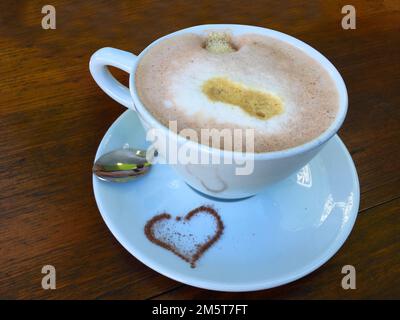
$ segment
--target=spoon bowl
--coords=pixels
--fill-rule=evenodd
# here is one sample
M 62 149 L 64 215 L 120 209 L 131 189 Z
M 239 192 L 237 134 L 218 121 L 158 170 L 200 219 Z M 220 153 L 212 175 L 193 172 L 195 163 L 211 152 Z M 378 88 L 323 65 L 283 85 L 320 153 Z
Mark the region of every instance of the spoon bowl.
M 119 149 L 106 153 L 96 160 L 93 166 L 92 171 L 100 180 L 111 182 L 127 182 L 136 179 L 149 171 L 151 164 L 146 158 L 146 150 L 131 148 L 125 148 L 123 149 Z

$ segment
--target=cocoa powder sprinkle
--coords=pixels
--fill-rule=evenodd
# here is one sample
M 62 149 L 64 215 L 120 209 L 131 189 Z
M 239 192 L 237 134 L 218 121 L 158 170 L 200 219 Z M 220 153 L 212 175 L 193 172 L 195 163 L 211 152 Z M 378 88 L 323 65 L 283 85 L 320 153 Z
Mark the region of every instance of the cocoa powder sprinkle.
M 165 212 L 155 216 L 148 221 L 147 222 L 144 228 L 144 232 L 147 238 L 153 243 L 165 249 L 170 251 L 182 259 L 190 264 L 192 268 L 196 268 L 196 263 L 206 251 L 210 248 L 219 240 L 223 233 L 224 229 L 224 225 L 222 220 L 220 216 L 214 208 L 210 206 L 206 205 L 202 205 L 192 210 L 183 217 L 184 221 L 190 221 L 190 219 L 197 215 L 202 213 L 206 213 L 210 215 L 215 219 L 216 223 L 216 230 L 213 236 L 207 237 L 207 241 L 200 244 L 196 244 L 197 249 L 192 256 L 183 254 L 172 244 L 161 240 L 156 237 L 154 227 L 157 223 L 163 220 L 167 220 L 171 219 L 171 215 Z M 182 217 L 177 216 L 175 219 L 177 221 L 181 221 Z

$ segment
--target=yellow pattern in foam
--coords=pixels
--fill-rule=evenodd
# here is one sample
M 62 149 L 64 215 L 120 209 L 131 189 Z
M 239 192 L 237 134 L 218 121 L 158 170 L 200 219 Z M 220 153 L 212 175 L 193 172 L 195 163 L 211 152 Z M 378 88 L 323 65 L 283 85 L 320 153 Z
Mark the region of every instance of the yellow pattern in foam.
M 265 120 L 282 113 L 284 109 L 282 101 L 279 97 L 273 94 L 249 88 L 239 83 L 235 82 L 223 77 L 214 77 L 204 82 L 202 88 L 203 93 L 212 101 L 217 102 L 221 102 L 238 106 L 253 117 Z

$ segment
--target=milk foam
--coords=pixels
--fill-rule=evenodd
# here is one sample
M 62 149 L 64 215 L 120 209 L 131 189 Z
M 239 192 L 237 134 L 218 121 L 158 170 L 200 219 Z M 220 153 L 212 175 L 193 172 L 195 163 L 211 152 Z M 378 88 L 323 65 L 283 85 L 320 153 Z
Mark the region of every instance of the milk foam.
M 205 37 L 193 34 L 185 34 L 176 36 L 163 41 L 150 49 L 141 60 L 136 73 L 136 83 L 139 96 L 146 107 L 157 119 L 167 126 L 169 120 L 178 120 L 178 129 L 191 128 L 198 130 L 202 128 L 254 128 L 256 132 L 255 151 L 261 152 L 285 149 L 304 143 L 320 135 L 332 122 L 337 112 L 338 104 L 338 94 L 333 81 L 327 73 L 317 62 L 295 47 L 275 39 L 253 34 L 232 37 L 237 51 L 229 53 L 218 54 L 209 52 L 203 48 Z M 282 100 L 284 112 L 266 120 L 254 117 L 237 106 L 224 103 L 211 101 L 202 91 L 202 84 L 213 77 L 224 77 L 247 87 L 276 95 Z
M 189 117 L 194 117 L 202 119 L 210 118 L 219 124 L 227 123 L 242 127 L 249 127 L 261 130 L 265 132 L 277 132 L 281 131 L 287 119 L 294 115 L 294 110 L 292 102 L 284 95 L 285 91 L 278 84 L 265 81 L 257 81 L 249 74 L 235 72 L 236 70 L 230 70 L 216 61 L 209 61 L 205 60 L 199 63 L 189 65 L 185 68 L 180 70 L 171 78 L 171 91 L 174 95 L 172 104 L 176 105 L 177 109 Z M 285 108 L 285 112 L 266 121 L 255 118 L 236 106 L 231 105 L 220 102 L 213 102 L 202 92 L 201 88 L 203 83 L 209 79 L 221 75 L 234 81 L 256 89 L 263 90 L 276 94 L 284 101 Z M 261 84 L 256 87 L 255 83 Z

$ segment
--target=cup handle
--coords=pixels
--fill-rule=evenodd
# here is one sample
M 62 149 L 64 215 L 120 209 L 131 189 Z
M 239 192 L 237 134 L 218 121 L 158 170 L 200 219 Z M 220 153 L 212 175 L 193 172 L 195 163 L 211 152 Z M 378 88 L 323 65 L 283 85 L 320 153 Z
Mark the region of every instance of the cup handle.
M 101 49 L 100 49 L 93 54 L 90 59 L 89 68 L 92 76 L 101 89 L 112 98 L 126 107 L 132 109 L 134 109 L 133 101 L 128 88 L 115 79 L 106 66 L 112 66 L 120 69 L 130 74 L 132 72 L 137 59 L 137 56 L 131 53 L 110 47 L 106 47 Z

